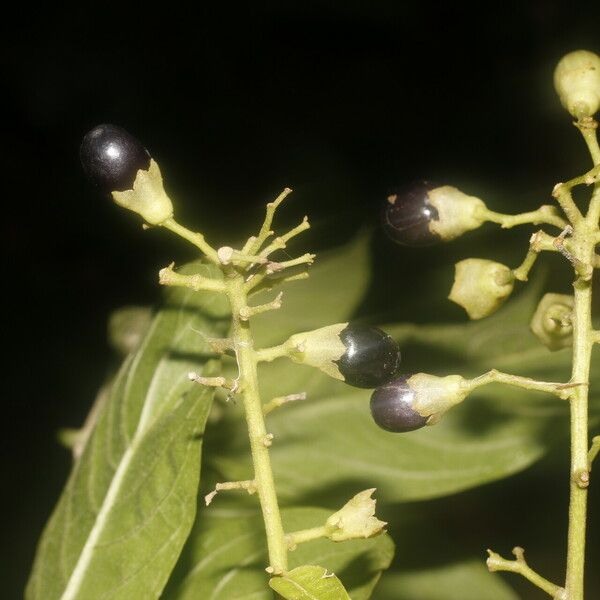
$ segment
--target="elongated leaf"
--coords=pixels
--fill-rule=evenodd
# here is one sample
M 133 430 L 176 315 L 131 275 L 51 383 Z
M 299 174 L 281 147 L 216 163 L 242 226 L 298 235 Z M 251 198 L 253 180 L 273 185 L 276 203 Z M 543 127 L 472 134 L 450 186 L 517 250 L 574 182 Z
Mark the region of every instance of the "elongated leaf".
M 483 560 L 479 561 L 474 560 L 416 571 L 410 571 L 388 574 L 383 578 L 374 595 L 374 600 L 517 600 L 518 596 L 503 580 L 500 575 L 488 572 Z
M 351 600 L 344 587 L 336 576 L 320 566 L 306 565 L 294 569 L 282 576 L 273 578 L 269 582 L 270 587 L 276 591 L 287 600 Z
M 211 317 L 226 317 L 228 304 L 214 294 L 195 294 L 183 289 L 167 293 L 165 305 L 155 317 L 139 348 L 128 356 L 111 388 L 110 397 L 101 410 L 95 427 L 75 465 L 65 489 L 42 537 L 26 593 L 28 599 L 106 598 L 149 599 L 158 597 L 178 557 L 194 519 L 200 467 L 201 438 L 211 401 L 210 392 L 186 379 L 189 369 L 200 370 L 210 356 L 205 340 L 197 331 L 216 336 L 224 327 L 216 325 Z
M 189 540 L 164 595 L 165 600 L 269 600 L 274 596 L 268 588 L 268 576 L 264 569 L 268 562 L 262 516 L 255 511 L 228 510 L 220 512 L 216 504 L 221 498 L 217 498 L 211 506 L 201 510 Z M 338 576 L 348 590 L 353 600 L 368 600 L 382 571 L 388 567 L 393 556 L 393 543 L 386 534 L 367 540 L 354 540 L 337 543 L 322 539 L 302 544 L 289 555 L 291 569 L 309 562 L 317 563 Z M 332 512 L 327 510 L 311 508 L 284 509 L 282 516 L 286 531 L 293 531 L 321 525 Z

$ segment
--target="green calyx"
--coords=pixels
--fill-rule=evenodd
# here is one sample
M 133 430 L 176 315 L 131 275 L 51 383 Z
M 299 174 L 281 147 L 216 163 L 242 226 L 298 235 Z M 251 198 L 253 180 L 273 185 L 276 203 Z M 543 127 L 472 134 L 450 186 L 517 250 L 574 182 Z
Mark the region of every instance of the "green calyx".
M 468 383 L 462 376 L 456 375 L 441 377 L 423 373 L 418 373 L 408 378 L 407 383 L 414 392 L 414 399 L 411 408 L 424 417 L 428 419 L 427 424 L 432 425 L 438 422 L 445 412 L 465 399 L 470 390 Z
M 310 331 L 292 335 L 285 344 L 288 349 L 289 356 L 294 362 L 318 368 L 334 379 L 345 380 L 336 363 L 347 350 L 340 337 L 340 333 L 347 327 L 349 323 L 339 323 Z
M 173 204 L 165 192 L 161 173 L 157 163 L 151 159 L 148 170 L 139 170 L 131 190 L 112 192 L 112 196 L 116 204 L 137 213 L 150 225 L 160 225 L 173 216 Z
M 455 266 L 455 280 L 448 298 L 465 309 L 470 319 L 476 320 L 488 316 L 497 310 L 513 291 L 514 283 L 514 275 L 508 267 L 498 262 L 482 259 L 475 259 L 471 258 L 458 262 Z
M 478 228 L 486 220 L 480 215 L 486 207 L 482 200 L 474 196 L 469 196 L 453 186 L 446 185 L 432 189 L 429 193 L 429 202 L 436 210 L 439 217 L 430 221 L 429 229 L 444 241 L 448 241 L 457 238 L 466 232 Z

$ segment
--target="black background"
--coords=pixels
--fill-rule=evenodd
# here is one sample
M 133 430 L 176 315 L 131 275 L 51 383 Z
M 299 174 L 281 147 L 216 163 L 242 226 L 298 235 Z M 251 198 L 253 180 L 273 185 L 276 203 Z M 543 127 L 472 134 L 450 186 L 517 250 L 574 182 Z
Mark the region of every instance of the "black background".
M 110 362 L 104 324 L 110 311 L 124 304 L 151 304 L 157 300 L 156 269 L 190 254 L 161 231 L 142 232 L 138 220 L 95 194 L 84 180 L 77 160 L 81 135 L 99 122 L 116 122 L 142 139 L 159 162 L 182 221 L 224 244 L 251 234 L 265 203 L 287 184 L 296 190 L 279 222 L 292 223 L 307 212 L 315 225 L 306 247 L 322 249 L 349 238 L 360 227 L 375 222 L 378 204 L 390 185 L 424 177 L 454 184 L 486 199 L 493 208 L 521 213 L 547 201 L 554 182 L 581 173 L 588 165 L 587 152 L 554 95 L 551 82 L 553 66 L 562 53 L 581 47 L 600 51 L 600 9 L 592 4 L 543 1 L 519 3 L 480 3 L 478 10 L 455 3 L 411 2 L 254 2 L 250 8 L 222 5 L 220 10 L 171 4 L 152 9 L 147 4 L 115 7 L 84 5 L 71 9 L 25 9 L 3 25 L 1 61 L 4 90 L 2 236 L 6 309 L 1 455 L 4 509 L 1 559 L 3 597 L 20 597 L 38 537 L 69 471 L 69 455 L 54 442 L 57 428 L 80 424 Z M 496 540 L 505 552 L 516 542 L 539 550 L 541 565 L 560 573 L 564 551 L 567 461 L 562 450 L 521 476 L 449 499 L 410 508 L 448 533 L 447 540 L 465 537 L 468 552 L 480 553 L 485 542 Z M 387 318 L 427 321 L 464 317 L 444 300 L 453 261 L 474 253 L 500 259 L 523 255 L 529 231 L 500 233 L 489 227 L 446 248 L 399 252 L 381 241 L 375 241 L 375 286 L 361 310 Z M 599 562 L 600 520 L 597 488 L 591 493 L 590 566 Z M 398 561 L 425 564 L 435 550 L 402 548 Z M 494 498 L 504 511 L 491 515 L 485 508 Z M 523 586 L 523 597 L 543 597 Z M 589 583 L 599 576 L 590 569 Z

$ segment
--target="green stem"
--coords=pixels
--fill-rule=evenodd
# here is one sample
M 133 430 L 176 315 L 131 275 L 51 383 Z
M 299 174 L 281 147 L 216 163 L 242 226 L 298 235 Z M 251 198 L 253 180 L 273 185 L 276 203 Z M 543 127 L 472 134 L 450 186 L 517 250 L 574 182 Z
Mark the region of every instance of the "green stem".
M 534 211 L 513 215 L 509 215 L 495 212 L 486 208 L 478 211 L 480 215 L 488 221 L 500 224 L 502 228 L 508 229 L 518 225 L 527 224 L 550 224 L 562 229 L 567 225 L 567 222 L 557 214 L 555 206 L 545 205 Z
M 600 147 L 597 136 L 597 130 L 598 124 L 593 118 L 589 118 L 575 124 L 580 130 L 592 158 L 594 165 L 600 164 Z
M 231 269 L 226 272 L 226 285 L 232 311 L 232 334 L 239 370 L 239 385 L 243 398 L 254 469 L 254 478 L 261 506 L 267 539 L 270 567 L 275 574 L 279 574 L 287 570 L 287 545 L 281 519 L 275 487 L 268 446 L 269 445 L 258 385 L 256 354 L 253 347 L 253 341 L 249 323 L 238 316 L 247 305 L 247 296 L 242 275 Z
M 569 520 L 566 581 L 565 586 L 567 600 L 584 600 L 584 578 L 587 510 L 587 488 L 589 481 L 588 424 L 588 404 L 589 378 L 592 351 L 594 343 L 592 321 L 592 281 L 578 277 L 574 283 L 572 381 L 578 381 L 587 384 L 576 389 L 571 399 L 571 454 Z M 600 191 L 597 182 L 585 220 L 575 225 L 573 238 L 575 250 L 582 262 L 592 263 L 598 230 L 598 211 L 600 211 Z M 590 173 L 599 173 L 600 150 L 596 136 L 595 127 L 579 127 L 589 148 L 595 167 Z
M 584 574 L 586 531 L 588 466 L 588 389 L 592 344 L 590 333 L 592 329 L 591 310 L 592 290 L 590 281 L 584 281 L 580 278 L 574 283 L 575 293 L 573 315 L 573 354 L 572 381 L 587 383 L 574 389 L 571 399 L 571 455 L 569 521 L 566 580 L 565 585 L 568 600 L 584 600 Z
M 521 264 L 517 268 L 513 269 L 513 276 L 520 281 L 528 281 L 528 274 L 542 251 L 549 251 L 558 252 L 558 251 L 554 244 L 556 238 L 550 236 L 543 231 L 540 230 L 533 234 L 530 240 L 530 246 L 527 255 Z
M 492 572 L 497 571 L 502 571 L 515 573 L 521 575 L 533 584 L 554 598 L 564 600 L 563 590 L 558 586 L 549 581 L 531 569 L 525 560 L 524 555 L 524 549 L 517 547 L 512 550 L 516 560 L 508 560 L 503 558 L 498 554 L 488 549 L 489 556 L 487 560 L 488 569 Z
M 212 262 L 218 265 L 220 262 L 216 250 L 206 242 L 204 236 L 200 233 L 193 232 L 178 223 L 172 218 L 170 218 L 163 222 L 161 225 L 194 245 Z
M 573 390 L 581 386 L 575 382 L 566 384 L 557 382 L 547 382 L 505 373 L 493 369 L 488 372 L 471 380 L 468 382 L 469 392 L 481 386 L 493 383 L 498 383 L 517 387 L 529 390 L 550 393 L 564 399 L 568 398 L 573 394 Z
M 293 532 L 286 535 L 289 550 L 294 549 L 299 544 L 317 539 L 328 536 L 329 528 L 326 526 L 320 526 L 312 528 Z

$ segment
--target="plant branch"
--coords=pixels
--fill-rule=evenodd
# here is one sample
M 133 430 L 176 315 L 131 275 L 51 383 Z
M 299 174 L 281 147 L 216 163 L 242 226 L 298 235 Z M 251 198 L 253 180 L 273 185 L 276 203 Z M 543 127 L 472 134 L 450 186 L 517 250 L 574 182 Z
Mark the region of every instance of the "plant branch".
M 259 256 L 236 250 L 234 248 L 227 246 L 223 246 L 217 250 L 217 255 L 222 265 L 228 265 L 233 263 L 239 266 L 250 264 L 263 264 L 267 262 L 267 259 Z
M 272 361 L 282 357 L 289 357 L 291 353 L 298 352 L 298 350 L 290 344 L 288 339 L 287 341 L 279 345 L 267 348 L 260 349 L 255 351 L 256 361 L 259 362 L 272 362 Z
M 289 240 L 310 228 L 308 217 L 305 216 L 300 224 L 285 234 L 277 238 L 270 244 L 263 249 L 259 254 L 262 257 L 267 257 L 277 250 L 285 248 Z
M 524 224 L 549 224 L 563 229 L 568 223 L 560 216 L 556 207 L 552 205 L 544 205 L 534 211 L 513 215 L 509 215 L 495 212 L 485 208 L 480 209 L 477 214 L 488 221 L 500 224 L 503 229 L 507 229 Z
M 286 534 L 286 539 L 289 550 L 294 550 L 299 544 L 303 543 L 324 537 L 327 537 L 330 529 L 327 525 L 306 529 Z
M 200 250 L 212 263 L 216 264 L 220 263 L 216 250 L 206 242 L 204 236 L 200 233 L 193 232 L 178 223 L 171 217 L 160 224 L 164 227 L 192 244 Z
M 205 277 L 199 274 L 189 275 L 180 274 L 174 271 L 174 263 L 168 266 L 159 271 L 159 284 L 167 286 L 186 287 L 195 291 L 204 291 L 225 292 L 225 284 L 220 280 Z
M 188 378 L 192 381 L 201 385 L 212 387 L 217 387 L 230 390 L 232 392 L 238 391 L 239 387 L 239 383 L 237 380 L 231 381 L 222 376 L 208 377 L 201 376 L 194 372 L 188 373 Z
M 279 262 L 268 262 L 266 270 L 268 274 L 278 272 L 291 267 L 300 265 L 305 264 L 309 265 L 313 263 L 316 256 L 315 254 L 307 253 L 297 258 L 285 261 Z
M 265 269 L 263 272 L 255 274 L 248 278 L 245 284 L 245 289 L 248 294 L 270 289 L 275 286 L 294 281 L 306 279 L 310 276 L 306 271 L 290 275 L 286 275 L 279 277 L 269 277 Z
M 508 560 L 503 558 L 498 554 L 488 549 L 488 558 L 486 562 L 490 572 L 499 571 L 503 571 L 515 573 L 522 576 L 556 600 L 566 600 L 563 589 L 549 581 L 531 569 L 525 560 L 523 547 L 516 547 L 512 550 L 516 560 Z
M 245 306 L 240 309 L 239 317 L 244 321 L 248 321 L 251 317 L 268 311 L 280 309 L 282 305 L 282 298 L 283 292 L 280 292 L 274 300 L 268 303 L 252 307 L 248 306 Z
M 530 244 L 528 252 L 525 258 L 519 267 L 513 269 L 513 274 L 516 279 L 520 281 L 527 281 L 529 272 L 535 263 L 541 251 L 545 251 L 558 252 L 558 251 L 554 244 L 555 238 L 549 235 L 542 230 L 539 230 L 532 235 L 530 239 Z
M 473 379 L 468 382 L 469 392 L 481 386 L 493 383 L 498 383 L 517 387 L 529 390 L 545 392 L 555 395 L 562 399 L 568 399 L 572 393 L 572 389 L 582 386 L 578 383 L 561 383 L 540 381 L 529 378 L 505 373 L 493 369 L 488 372 L 480 376 Z
M 241 481 L 217 483 L 213 491 L 205 496 L 205 503 L 208 507 L 219 491 L 241 490 L 245 490 L 250 496 L 257 492 L 256 482 L 253 480 L 247 480 L 245 481 Z
M 258 235 L 249 243 L 244 247 L 244 251 L 254 254 L 258 252 L 268 237 L 273 234 L 271 227 L 274 215 L 278 207 L 283 201 L 292 191 L 290 188 L 285 188 L 274 201 L 267 204 L 265 218 Z
M 302 393 L 291 394 L 274 398 L 269 402 L 263 405 L 263 414 L 266 416 L 274 410 L 278 408 L 287 403 L 300 400 L 305 400 L 307 396 L 306 392 L 300 392 Z
M 568 225 L 554 241 L 554 246 L 572 265 L 577 275 L 580 276 L 582 280 L 587 281 L 591 279 L 593 272 L 591 257 L 587 260 L 582 260 L 576 255 L 572 249 L 567 248 L 565 241 L 568 237 L 573 235 L 574 231 L 572 226 Z M 581 225 L 586 221 L 580 221 Z M 574 245 L 572 241 L 571 248 Z
M 269 449 L 272 437 L 267 433 L 259 391 L 256 354 L 253 348 L 253 339 L 249 323 L 240 318 L 240 311 L 247 306 L 247 295 L 243 276 L 230 267 L 226 272 L 226 284 L 232 311 L 232 335 L 239 371 L 239 381 L 244 404 L 254 470 L 254 479 L 260 502 L 265 526 L 270 564 L 269 570 L 277 575 L 287 570 L 287 545 L 282 524 L 271 464 Z
M 571 418 L 571 446 L 570 491 L 567 563 L 565 588 L 567 600 L 584 600 L 584 579 L 587 511 L 587 489 L 589 482 L 588 399 L 589 376 L 591 367 L 592 339 L 592 291 L 591 278 L 585 278 L 580 275 L 574 281 L 573 332 L 573 352 L 571 380 L 585 383 L 574 390 L 570 400 Z M 582 263 L 590 263 L 594 250 L 594 235 L 599 230 L 597 225 L 591 227 L 586 220 L 575 225 L 573 237 L 573 250 L 576 258 Z

